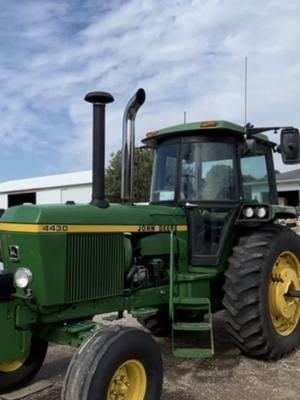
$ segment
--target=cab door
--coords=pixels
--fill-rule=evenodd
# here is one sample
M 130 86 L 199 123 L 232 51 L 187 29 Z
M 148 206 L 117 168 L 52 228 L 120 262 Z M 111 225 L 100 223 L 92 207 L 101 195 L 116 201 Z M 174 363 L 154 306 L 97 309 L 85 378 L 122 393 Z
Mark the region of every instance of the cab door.
M 237 154 L 237 142 L 234 138 L 214 137 L 203 137 L 188 141 L 182 143 L 180 164 L 180 171 L 178 196 L 180 201 L 184 203 L 188 219 L 190 240 L 190 261 L 192 265 L 198 266 L 218 265 L 223 252 L 224 246 L 232 225 L 236 211 L 239 207 L 240 201 L 240 181 L 239 166 Z
M 237 207 L 213 206 L 215 207 L 197 205 L 197 204 L 188 203 L 186 206 L 186 211 L 188 219 L 189 231 L 190 255 L 191 253 L 190 261 L 193 266 L 217 266 L 220 262 L 223 252 L 226 240 L 230 234 L 233 223 L 235 219 Z

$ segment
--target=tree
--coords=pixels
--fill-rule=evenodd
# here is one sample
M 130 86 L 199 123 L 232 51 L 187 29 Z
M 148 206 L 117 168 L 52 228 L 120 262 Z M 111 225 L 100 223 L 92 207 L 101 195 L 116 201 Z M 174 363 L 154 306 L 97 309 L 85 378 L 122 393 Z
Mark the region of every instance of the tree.
M 151 149 L 144 148 L 142 149 L 136 149 L 135 156 L 134 202 L 138 202 L 149 201 L 151 179 L 153 158 L 153 153 Z M 106 189 L 106 193 L 109 200 L 115 202 L 120 202 L 121 198 L 121 150 L 111 154 L 110 161 L 105 173 Z

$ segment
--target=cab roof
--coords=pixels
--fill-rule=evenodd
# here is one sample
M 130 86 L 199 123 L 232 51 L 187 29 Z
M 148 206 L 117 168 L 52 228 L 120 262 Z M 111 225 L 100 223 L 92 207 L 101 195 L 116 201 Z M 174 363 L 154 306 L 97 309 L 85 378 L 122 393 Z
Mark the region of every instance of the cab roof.
M 197 134 L 201 135 L 214 134 L 221 133 L 225 135 L 227 134 L 230 135 L 234 134 L 244 138 L 245 132 L 245 127 L 228 121 L 222 120 L 218 120 L 214 121 L 202 121 L 196 122 L 177 125 L 169 127 L 156 131 L 149 132 L 146 134 L 146 138 L 141 141 L 150 146 L 159 139 L 166 138 L 172 136 L 186 135 Z M 263 141 L 269 142 L 268 137 L 264 135 L 260 134 L 256 134 L 255 137 Z

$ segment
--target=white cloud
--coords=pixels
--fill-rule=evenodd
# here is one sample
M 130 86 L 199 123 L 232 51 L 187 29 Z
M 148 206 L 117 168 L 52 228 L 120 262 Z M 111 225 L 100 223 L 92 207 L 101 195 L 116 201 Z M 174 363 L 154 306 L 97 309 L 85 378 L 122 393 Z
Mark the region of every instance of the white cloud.
M 0 1 L 2 7 L 0 35 L 0 140 L 8 148 L 17 144 L 24 153 L 39 154 L 45 161 L 46 173 L 89 168 L 91 157 L 91 107 L 81 99 L 88 90 L 107 90 L 115 96 L 116 102 L 107 108 L 107 155 L 121 146 L 122 111 L 127 100 L 140 85 L 146 88 L 147 100 L 137 119 L 138 139 L 147 131 L 179 123 L 183 120 L 183 112 L 187 111 L 188 120 L 228 119 L 241 124 L 244 120 L 243 109 L 244 56 L 248 55 L 249 62 L 248 97 L 249 102 L 248 113 L 250 121 L 256 124 L 279 124 L 300 126 L 298 107 L 298 94 L 300 90 L 300 3 L 296 0 L 285 2 L 274 0 L 243 2 L 236 0 L 170 0 L 158 1 L 134 0 L 105 2 L 98 0 L 84 2 L 76 1 Z M 55 157 L 55 166 L 47 159 L 47 148 Z

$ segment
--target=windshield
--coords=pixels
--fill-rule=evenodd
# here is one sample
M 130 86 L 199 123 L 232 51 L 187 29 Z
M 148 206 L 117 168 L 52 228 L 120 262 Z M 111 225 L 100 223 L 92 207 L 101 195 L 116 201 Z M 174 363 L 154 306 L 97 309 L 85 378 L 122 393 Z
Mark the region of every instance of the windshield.
M 169 144 L 160 146 L 157 151 L 155 159 L 151 196 L 151 202 L 162 201 L 170 201 L 178 199 L 180 201 L 230 201 L 237 200 L 236 170 L 235 166 L 235 144 L 230 142 L 218 142 L 208 141 L 206 142 L 197 142 Z

